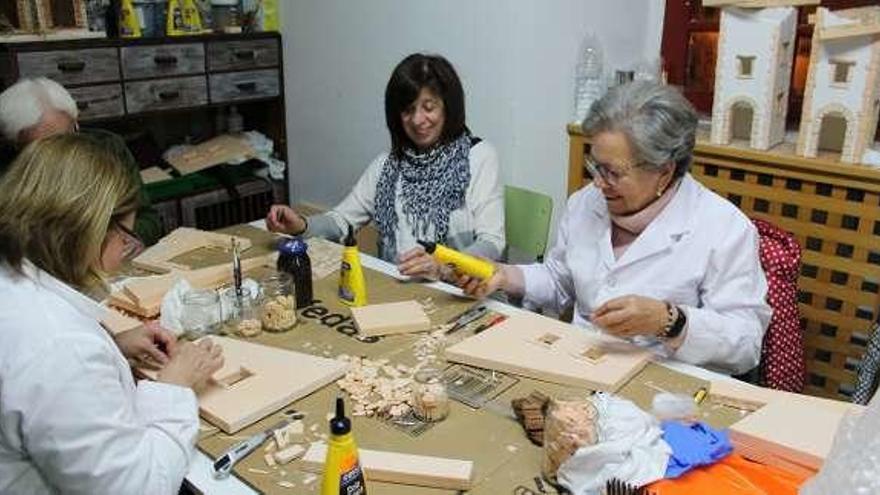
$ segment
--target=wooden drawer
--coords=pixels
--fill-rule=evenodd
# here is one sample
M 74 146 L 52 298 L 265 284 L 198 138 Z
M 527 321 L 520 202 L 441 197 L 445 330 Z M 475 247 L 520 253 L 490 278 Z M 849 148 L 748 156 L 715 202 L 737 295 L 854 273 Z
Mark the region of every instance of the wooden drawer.
M 138 79 L 202 73 L 205 69 L 204 60 L 204 46 L 201 42 L 180 44 L 123 47 L 121 54 L 122 58 L 123 74 L 126 79 Z
M 209 71 L 239 70 L 266 67 L 274 67 L 279 65 L 279 49 L 277 40 L 273 39 L 264 40 L 232 41 L 212 42 L 208 44 L 208 59 Z
M 236 101 L 279 96 L 280 92 L 280 86 L 279 73 L 277 69 L 226 73 L 209 75 L 211 95 L 211 102 L 216 103 Z
M 100 118 L 120 116 L 125 113 L 123 101 L 123 93 L 121 84 L 106 84 L 108 85 L 89 86 L 69 89 L 70 93 L 76 102 L 79 110 L 79 119 L 83 121 Z
M 47 77 L 63 85 L 116 81 L 120 78 L 119 70 L 118 53 L 116 48 L 90 48 L 92 49 L 22 52 L 17 55 L 19 77 Z
M 207 84 L 204 76 L 190 77 L 125 83 L 126 102 L 129 113 L 135 113 L 167 109 L 189 107 L 207 104 Z

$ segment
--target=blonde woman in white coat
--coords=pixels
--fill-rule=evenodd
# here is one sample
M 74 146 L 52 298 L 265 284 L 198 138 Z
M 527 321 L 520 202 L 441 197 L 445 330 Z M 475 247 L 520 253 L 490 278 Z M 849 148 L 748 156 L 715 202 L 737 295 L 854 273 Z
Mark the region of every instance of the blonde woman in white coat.
M 615 87 L 593 107 L 583 126 L 593 143 L 586 163 L 594 182 L 569 197 L 556 240 L 544 263 L 518 266 L 502 265 L 493 278 L 483 281 L 462 278 L 459 282 L 469 294 L 484 295 L 497 289 L 523 297 L 532 304 L 557 310 L 574 305 L 574 324 L 596 329 L 654 348 L 660 354 L 729 373 L 743 373 L 758 365 L 763 337 L 771 312 L 765 301 L 767 285 L 759 260 L 757 232 L 747 217 L 733 205 L 697 182 L 689 173 L 698 119 L 692 107 L 675 88 L 644 82 Z
M 102 283 L 102 274 L 115 268 L 140 245 L 132 233 L 139 187 L 134 176 L 96 141 L 84 135 L 59 135 L 29 144 L 0 181 L 0 427 L 0 494 L 57 493 L 176 494 L 188 469 L 198 429 L 197 403 L 192 387 L 198 387 L 222 366 L 221 349 L 208 342 L 179 344 L 160 331 L 143 328 L 125 333 L 115 339 L 100 325 L 105 309 L 86 295 Z M 135 382 L 127 359 L 137 359 L 149 353 L 163 363 L 156 382 Z

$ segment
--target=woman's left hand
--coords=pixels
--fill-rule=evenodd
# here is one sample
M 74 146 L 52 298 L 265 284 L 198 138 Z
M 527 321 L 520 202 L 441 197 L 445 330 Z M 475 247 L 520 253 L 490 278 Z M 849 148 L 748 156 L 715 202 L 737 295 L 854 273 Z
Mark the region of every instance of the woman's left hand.
M 609 333 L 619 337 L 626 338 L 639 335 L 656 336 L 666 327 L 668 320 L 667 304 L 663 301 L 636 295 L 627 295 L 610 300 L 604 303 L 591 314 L 591 322 Z
M 143 365 L 156 367 L 154 365 L 164 366 L 174 352 L 177 341 L 176 337 L 169 331 L 165 329 L 155 322 L 151 322 L 139 327 L 113 336 L 117 345 L 125 357 L 133 362 Z
M 443 279 L 446 272 L 445 266 L 437 262 L 435 258 L 424 250 L 420 245 L 407 251 L 400 256 L 398 262 L 398 269 L 401 274 L 405 276 L 425 278 L 431 280 L 438 280 Z

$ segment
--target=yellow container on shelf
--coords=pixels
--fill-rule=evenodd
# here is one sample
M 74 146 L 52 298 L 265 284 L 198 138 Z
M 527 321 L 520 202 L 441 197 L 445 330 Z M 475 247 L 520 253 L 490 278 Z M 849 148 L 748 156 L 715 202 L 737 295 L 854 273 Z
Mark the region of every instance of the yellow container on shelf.
M 142 34 L 140 23 L 136 14 L 132 0 L 122 0 L 119 9 L 119 35 L 124 38 L 140 38 Z

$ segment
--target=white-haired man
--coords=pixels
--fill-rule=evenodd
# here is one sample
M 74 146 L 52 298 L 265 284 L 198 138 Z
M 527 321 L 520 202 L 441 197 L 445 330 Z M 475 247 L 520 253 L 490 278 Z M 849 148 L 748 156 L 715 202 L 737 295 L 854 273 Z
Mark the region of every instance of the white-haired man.
M 0 175 L 23 147 L 36 140 L 56 134 L 77 132 L 79 111 L 75 100 L 63 86 L 53 80 L 45 78 L 24 78 L 15 83 L 0 94 L 0 132 L 5 142 L 0 148 Z M 152 208 L 149 198 L 141 188 L 141 207 L 138 211 L 135 231 L 146 245 L 154 244 L 162 234 L 161 222 L 156 211 Z M 140 179 L 139 166 L 125 144 L 124 140 L 116 134 L 100 129 L 89 129 L 85 132 L 112 150 L 131 170 Z

